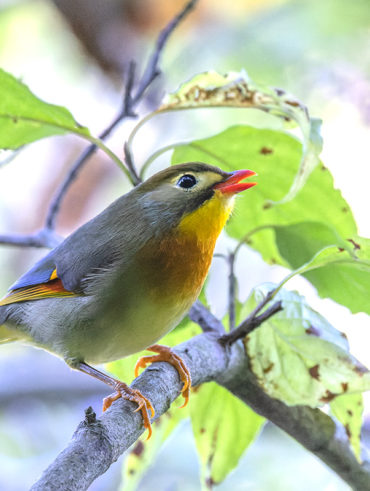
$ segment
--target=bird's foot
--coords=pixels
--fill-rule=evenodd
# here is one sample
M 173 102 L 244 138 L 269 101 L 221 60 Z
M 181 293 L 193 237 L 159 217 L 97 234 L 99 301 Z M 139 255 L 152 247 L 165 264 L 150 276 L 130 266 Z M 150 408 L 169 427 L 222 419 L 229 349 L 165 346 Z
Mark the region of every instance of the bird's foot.
M 162 361 L 170 363 L 171 365 L 175 367 L 179 374 L 180 380 L 184 383 L 181 393 L 184 398 L 184 402 L 181 408 L 186 406 L 188 402 L 191 385 L 191 378 L 189 370 L 180 356 L 174 353 L 170 347 L 156 344 L 148 347 L 147 350 L 159 353 L 156 355 L 140 357 L 135 366 L 135 377 L 137 377 L 139 372 L 139 367 L 145 368 L 147 364 Z
M 103 401 L 103 411 L 107 410 L 116 399 L 122 398 L 138 404 L 138 408 L 134 412 L 141 411 L 142 416 L 144 428 L 148 430 L 147 440 L 151 437 L 152 433 L 152 429 L 150 419 L 150 417 L 154 418 L 155 411 L 151 403 L 139 390 L 133 389 L 126 385 L 125 383 L 117 381 L 115 388 L 116 392 L 107 397 Z M 150 411 L 151 416 L 148 415 Z

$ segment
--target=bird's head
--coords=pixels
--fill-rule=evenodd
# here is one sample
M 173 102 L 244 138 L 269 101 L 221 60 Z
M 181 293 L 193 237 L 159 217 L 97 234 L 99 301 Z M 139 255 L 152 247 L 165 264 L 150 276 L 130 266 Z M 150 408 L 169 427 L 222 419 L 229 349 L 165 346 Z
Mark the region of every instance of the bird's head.
M 250 170 L 239 170 L 232 172 L 226 172 L 214 166 L 198 162 L 191 162 L 173 166 L 156 174 L 143 183 L 137 188 L 138 198 L 145 209 L 146 216 L 151 216 L 151 221 L 161 228 L 160 223 L 166 228 L 180 226 L 184 230 L 203 229 L 206 234 L 209 227 L 214 227 L 217 235 L 221 230 L 233 208 L 233 199 L 236 194 L 255 185 L 255 182 L 241 182 L 246 178 L 257 174 Z

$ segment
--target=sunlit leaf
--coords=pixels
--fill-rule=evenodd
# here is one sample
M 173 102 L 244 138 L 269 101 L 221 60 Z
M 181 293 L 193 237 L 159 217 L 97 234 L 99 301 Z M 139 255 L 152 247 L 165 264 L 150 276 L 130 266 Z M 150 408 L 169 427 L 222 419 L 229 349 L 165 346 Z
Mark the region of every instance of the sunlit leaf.
M 281 400 L 290 405 L 302 404 L 317 407 L 332 400 L 337 396 L 343 394 L 358 393 L 370 390 L 370 372 L 351 355 L 345 337 L 318 313 L 314 311 L 298 293 L 285 290 L 280 290 L 274 300 L 281 300 L 283 304 L 283 311 L 276 314 L 245 338 L 245 345 L 250 361 L 251 368 L 263 388 L 270 396 Z M 275 285 L 266 284 L 254 289 L 246 305 L 246 310 L 251 311 Z
M 219 483 L 225 479 L 229 472 L 235 468 L 244 451 L 254 440 L 260 431 L 265 420 L 225 389 L 214 383 L 208 383 L 201 386 L 191 398 L 191 420 L 197 448 L 201 463 L 202 483 L 208 486 Z
M 279 226 L 274 227 L 276 238 L 276 242 L 281 255 L 285 258 L 294 269 L 298 268 L 312 259 L 317 252 L 329 246 L 336 246 L 336 251 L 340 250 L 346 250 L 350 252 L 352 248 L 351 244 L 339 235 L 334 227 L 327 223 L 316 221 L 307 221 L 296 223 L 291 225 Z
M 138 485 L 148 468 L 152 465 L 160 449 L 163 444 L 171 434 L 178 424 L 189 416 L 188 406 L 179 410 L 176 408 L 169 410 L 157 420 L 153 424 L 153 432 L 152 437 L 148 440 L 143 437 L 136 442 L 125 460 L 122 473 L 123 479 L 122 491 L 134 491 L 138 489 Z
M 370 240 L 355 236 L 345 241 L 335 233 L 330 226 L 324 224 L 303 223 L 290 226 L 275 228 L 277 246 L 281 255 L 295 271 L 289 277 L 302 273 L 317 289 L 320 296 L 330 298 L 348 307 L 353 312 L 365 312 L 370 314 L 370 300 L 369 296 L 370 274 Z
M 362 394 L 345 394 L 334 399 L 330 404 L 330 410 L 333 415 L 344 427 L 347 435 L 357 459 L 360 461 L 361 451 L 361 433 L 363 410 L 363 399 Z
M 322 139 L 320 133 L 321 121 L 317 119 L 311 119 L 305 105 L 293 96 L 280 89 L 264 86 L 253 81 L 249 78 L 245 71 L 233 72 L 223 75 L 213 71 L 197 74 L 189 81 L 185 83 L 175 92 L 167 96 L 157 112 L 182 109 L 209 107 L 225 107 L 252 108 L 262 110 L 299 126 L 303 137 L 303 147 L 298 170 L 298 158 L 295 162 L 295 176 L 289 190 L 279 202 L 283 203 L 293 199 L 305 183 L 310 174 L 319 162 L 319 155 L 322 149 Z
M 49 104 L 39 99 L 31 92 L 27 86 L 5 71 L 0 69 L 0 148 L 7 149 L 16 149 L 26 144 L 45 137 L 53 135 L 59 135 L 72 132 L 83 136 L 89 135 L 89 130 L 79 125 L 74 119 L 68 110 L 63 107 Z

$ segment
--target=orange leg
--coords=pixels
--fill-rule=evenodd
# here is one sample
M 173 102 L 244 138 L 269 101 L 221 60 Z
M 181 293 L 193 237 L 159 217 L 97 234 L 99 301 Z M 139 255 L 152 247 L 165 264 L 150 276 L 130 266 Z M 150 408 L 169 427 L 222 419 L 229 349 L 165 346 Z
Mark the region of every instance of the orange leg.
M 169 363 L 175 367 L 179 374 L 180 379 L 183 383 L 182 394 L 184 398 L 184 402 L 181 408 L 186 406 L 188 402 L 189 398 L 189 394 L 191 386 L 191 378 L 190 373 L 186 365 L 179 355 L 175 354 L 170 347 L 165 346 L 156 344 L 148 347 L 147 350 L 152 351 L 159 354 L 155 355 L 141 357 L 137 362 L 135 368 L 135 377 L 137 377 L 139 372 L 139 367 L 145 368 L 147 364 L 154 362 L 164 361 Z
M 107 397 L 103 401 L 103 411 L 107 410 L 116 399 L 122 398 L 138 404 L 138 408 L 134 411 L 136 412 L 140 410 L 143 418 L 143 425 L 148 431 L 148 435 L 147 439 L 151 438 L 152 432 L 150 417 L 154 417 L 155 412 L 151 403 L 139 390 L 133 389 L 124 383 L 109 376 L 97 370 L 84 362 L 80 362 L 77 366 L 73 367 L 81 371 L 94 377 L 112 387 L 116 392 Z M 150 411 L 151 416 L 148 415 Z

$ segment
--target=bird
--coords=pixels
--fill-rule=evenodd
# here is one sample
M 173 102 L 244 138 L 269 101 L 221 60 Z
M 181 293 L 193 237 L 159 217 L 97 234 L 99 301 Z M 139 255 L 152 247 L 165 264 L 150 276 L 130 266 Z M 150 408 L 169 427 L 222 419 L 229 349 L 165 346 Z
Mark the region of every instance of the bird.
M 178 324 L 187 313 L 200 292 L 210 266 L 216 241 L 232 211 L 236 194 L 254 186 L 256 182 L 241 182 L 256 173 L 248 169 L 227 172 L 215 166 L 200 162 L 190 162 L 171 166 L 155 174 L 116 200 L 99 214 L 72 233 L 15 282 L 0 303 L 0 344 L 15 341 L 22 341 L 46 350 L 60 357 L 72 368 L 92 376 L 112 387 L 115 392 L 103 400 L 104 411 L 119 397 L 135 402 L 142 415 L 144 428 L 151 434 L 150 417 L 154 417 L 154 409 L 150 401 L 139 391 L 91 366 L 116 360 L 145 349 L 153 351 L 158 355 L 140 358 L 135 369 L 135 374 L 150 361 L 167 361 L 175 366 L 183 383 L 182 394 L 187 404 L 191 382 L 191 377 L 184 361 L 169 348 L 155 343 Z

